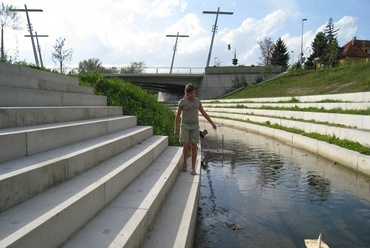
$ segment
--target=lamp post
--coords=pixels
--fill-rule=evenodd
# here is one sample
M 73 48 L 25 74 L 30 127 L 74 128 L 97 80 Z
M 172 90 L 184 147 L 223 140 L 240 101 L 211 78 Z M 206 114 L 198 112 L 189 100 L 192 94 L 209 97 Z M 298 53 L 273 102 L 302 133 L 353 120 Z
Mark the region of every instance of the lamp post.
M 308 21 L 307 20 L 305 17 L 303 20 L 302 18 L 302 27 L 301 42 L 301 46 L 300 61 L 300 65 L 302 68 L 302 64 L 303 60 L 302 62 L 303 56 L 303 35 L 304 21 Z
M 294 64 L 294 51 L 291 51 L 292 55 L 292 68 Z

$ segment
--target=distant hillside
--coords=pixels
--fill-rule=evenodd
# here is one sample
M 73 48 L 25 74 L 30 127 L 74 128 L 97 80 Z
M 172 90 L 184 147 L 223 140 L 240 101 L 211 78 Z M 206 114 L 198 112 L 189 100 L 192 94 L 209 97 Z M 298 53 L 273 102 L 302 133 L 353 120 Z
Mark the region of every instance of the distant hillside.
M 355 64 L 331 69 L 305 70 L 293 70 L 271 81 L 261 84 L 250 86 L 241 91 L 224 98 L 248 98 L 271 97 L 311 95 L 332 94 L 370 91 L 370 63 L 363 64 Z

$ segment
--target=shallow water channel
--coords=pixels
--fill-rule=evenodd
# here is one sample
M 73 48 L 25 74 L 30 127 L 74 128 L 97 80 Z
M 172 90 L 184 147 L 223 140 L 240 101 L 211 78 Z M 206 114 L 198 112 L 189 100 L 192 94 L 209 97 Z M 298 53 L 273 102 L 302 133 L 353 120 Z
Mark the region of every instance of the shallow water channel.
M 203 166 L 201 173 L 200 203 L 196 230 L 194 247 L 198 248 L 235 247 L 275 247 L 305 247 L 304 239 L 316 239 L 321 232 L 323 240 L 331 247 L 370 247 L 370 178 L 355 173 L 341 166 L 309 152 L 288 146 L 277 140 L 243 131 L 225 127 L 219 127 L 217 131 L 211 131 L 210 127 L 201 124 L 201 128 L 208 128 L 209 134 L 205 137 L 212 149 L 202 149 Z M 224 152 L 217 150 L 222 144 L 223 135 Z

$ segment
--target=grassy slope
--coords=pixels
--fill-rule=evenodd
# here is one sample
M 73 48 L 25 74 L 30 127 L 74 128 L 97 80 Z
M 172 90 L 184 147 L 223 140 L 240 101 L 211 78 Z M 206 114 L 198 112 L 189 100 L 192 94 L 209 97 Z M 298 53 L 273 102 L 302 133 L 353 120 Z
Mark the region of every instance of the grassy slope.
M 311 95 L 346 93 L 370 91 L 370 63 L 365 64 L 357 64 L 339 68 L 314 70 L 299 70 L 291 71 L 271 81 L 257 85 L 249 86 L 243 90 L 229 96 L 226 98 L 248 98 L 271 97 Z
M 232 98 L 236 99 L 241 98 L 279 97 L 286 96 L 315 95 L 360 92 L 370 91 L 370 63 L 366 64 L 359 64 L 343 67 L 316 71 L 300 70 L 291 71 L 271 81 L 262 84 L 249 86 L 243 90 L 231 95 L 225 98 Z M 327 142 L 368 155 L 370 154 L 369 148 L 358 143 L 348 140 L 340 140 L 334 136 L 328 136 L 315 133 L 304 133 L 300 130 L 294 130 L 277 125 L 261 124 L 264 125 L 296 133 Z M 363 114 L 369 114 L 366 110 Z

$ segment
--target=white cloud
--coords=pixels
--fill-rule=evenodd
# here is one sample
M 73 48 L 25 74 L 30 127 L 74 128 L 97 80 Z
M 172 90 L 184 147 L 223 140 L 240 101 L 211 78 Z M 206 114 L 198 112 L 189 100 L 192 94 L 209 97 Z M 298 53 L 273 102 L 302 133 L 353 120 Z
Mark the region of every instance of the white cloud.
M 149 14 L 149 16 L 162 17 L 166 16 L 170 16 L 174 13 L 177 8 L 180 8 L 181 11 L 184 11 L 187 6 L 187 2 L 182 0 L 156 0 L 151 4 L 152 10 Z
M 206 17 L 202 14 L 202 10 L 214 10 L 218 6 L 209 6 L 210 2 L 191 0 L 134 0 L 105 0 L 81 0 L 73 2 L 34 0 L 26 6 L 32 8 L 42 8 L 44 13 L 31 13 L 30 18 L 34 28 L 39 34 L 46 34 L 50 37 L 40 39 L 44 63 L 53 66 L 51 55 L 56 39 L 66 37 L 66 49 L 73 48 L 74 54 L 72 64 L 77 65 L 80 61 L 91 58 L 99 58 L 106 65 L 114 65 L 121 66 L 126 65 L 133 61 L 144 61 L 149 66 L 169 66 L 172 56 L 175 38 L 167 38 L 166 35 L 179 33 L 189 35 L 189 38 L 179 38 L 175 65 L 184 66 L 204 66 L 208 53 L 212 35 L 211 28 L 215 19 L 214 15 Z M 227 44 L 231 44 L 237 51 L 239 63 L 247 65 L 259 63 L 260 51 L 257 42 L 268 36 L 275 42 L 281 36 L 290 51 L 294 51 L 295 57 L 299 55 L 301 40 L 301 26 L 302 10 L 309 16 L 306 8 L 300 10 L 296 0 L 265 1 L 257 6 L 250 6 L 244 2 L 223 0 L 217 2 L 222 10 L 233 11 L 234 15 L 219 19 L 219 29 L 215 37 L 212 54 L 212 62 L 215 56 L 222 61 L 222 65 L 230 65 L 233 54 L 227 48 Z M 18 49 L 21 60 L 34 61 L 30 38 L 23 37 L 27 30 L 13 31 L 5 29 L 5 49 L 15 54 Z M 355 35 L 359 25 L 357 17 L 345 16 L 335 23 L 335 28 L 339 28 L 338 37 L 339 45 L 346 43 Z M 319 18 L 313 16 L 305 23 L 304 40 L 304 48 L 309 46 L 318 31 L 322 30 L 326 24 L 316 20 L 328 20 L 326 16 Z M 22 0 L 11 0 L 21 9 L 24 5 Z M 365 40 L 370 37 L 357 37 Z
M 356 35 L 357 29 L 357 23 L 358 19 L 354 17 L 350 16 L 345 16 L 333 25 L 336 27 L 334 28 L 338 29 L 338 42 L 340 46 L 342 46 L 348 42 Z

